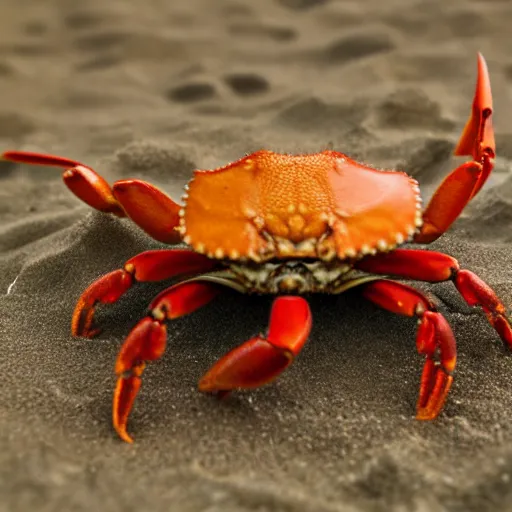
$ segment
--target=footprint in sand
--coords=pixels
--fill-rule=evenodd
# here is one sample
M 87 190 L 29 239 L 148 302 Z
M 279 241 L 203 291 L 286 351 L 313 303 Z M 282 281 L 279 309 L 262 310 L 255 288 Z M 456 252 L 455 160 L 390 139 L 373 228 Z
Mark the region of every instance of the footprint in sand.
M 304 10 L 320 6 L 325 4 L 330 0 L 277 0 L 277 3 L 284 7 L 295 10 Z
M 123 60 L 120 55 L 106 55 L 94 57 L 92 59 L 88 59 L 76 65 L 75 68 L 78 71 L 93 71 L 111 68 L 111 67 L 122 64 Z
M 114 31 L 100 31 L 98 32 L 84 35 L 76 38 L 73 45 L 79 50 L 95 52 L 109 50 L 118 45 L 130 40 L 131 36 L 129 33 Z
M 46 34 L 48 30 L 48 26 L 44 23 L 38 20 L 33 20 L 31 21 L 27 21 L 24 26 L 24 31 L 27 35 L 32 36 L 40 36 Z
M 64 16 L 63 21 L 64 25 L 73 30 L 78 30 L 89 29 L 101 24 L 102 20 L 102 16 L 98 14 L 90 12 L 84 11 L 80 11 L 76 12 L 72 12 Z
M 228 32 L 233 35 L 239 37 L 259 39 L 259 41 L 266 40 L 273 42 L 287 42 L 297 38 L 297 32 L 292 28 L 281 26 L 277 26 L 254 23 L 232 23 L 228 28 Z
M 352 102 L 349 104 L 342 104 L 328 103 L 314 97 L 310 97 L 302 99 L 279 112 L 276 117 L 276 121 L 283 126 L 293 130 L 306 131 L 310 132 L 320 130 L 330 133 L 341 133 L 360 128 L 368 112 L 368 106 L 364 105 L 359 102 Z
M 269 83 L 265 78 L 257 74 L 251 73 L 235 73 L 224 76 L 224 79 L 228 86 L 237 94 L 241 96 L 246 96 L 264 93 L 269 90 Z
M 396 47 L 390 36 L 384 33 L 374 33 L 372 34 L 356 34 L 336 41 L 330 44 L 324 49 L 319 57 L 331 63 L 344 63 L 351 60 L 365 57 L 380 53 L 391 51 Z
M 186 103 L 192 103 L 212 99 L 216 94 L 215 88 L 212 84 L 205 82 L 192 82 L 184 84 L 171 88 L 166 93 L 167 100 L 168 99 L 175 102 Z

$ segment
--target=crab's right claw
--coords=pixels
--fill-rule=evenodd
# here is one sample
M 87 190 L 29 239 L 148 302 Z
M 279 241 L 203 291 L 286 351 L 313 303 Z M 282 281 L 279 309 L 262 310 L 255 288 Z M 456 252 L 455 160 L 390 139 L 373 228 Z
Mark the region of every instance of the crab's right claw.
M 493 109 L 492 106 L 492 98 L 490 80 L 486 63 L 482 54 L 478 53 L 478 70 L 476 88 L 471 112 L 455 151 L 455 155 L 471 155 L 476 162 L 481 162 L 483 156 L 486 154 L 491 158 L 495 158 L 495 140 L 491 117 Z
M 423 213 L 423 224 L 414 237 L 414 243 L 431 243 L 444 233 L 459 216 L 468 203 L 480 190 L 488 178 L 493 169 L 495 154 L 495 139 L 492 124 L 492 98 L 490 82 L 487 66 L 484 58 L 479 52 L 478 57 L 478 70 L 476 88 L 470 116 L 454 151 L 455 155 L 471 156 L 472 160 L 459 166 L 446 177 L 434 193 Z

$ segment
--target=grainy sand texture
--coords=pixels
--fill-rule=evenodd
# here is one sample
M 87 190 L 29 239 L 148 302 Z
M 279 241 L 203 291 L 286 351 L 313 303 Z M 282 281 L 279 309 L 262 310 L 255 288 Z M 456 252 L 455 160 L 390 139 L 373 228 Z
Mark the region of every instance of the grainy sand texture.
M 70 333 L 71 314 L 81 291 L 100 275 L 117 268 L 139 251 L 161 246 L 128 221 L 92 211 L 65 188 L 58 169 L 0 163 L 0 511 L 145 511 L 200 512 L 512 511 L 512 359 L 480 311 L 468 308 L 451 283 L 417 285 L 434 296 L 457 336 L 459 356 L 454 385 L 442 415 L 434 423 L 414 420 L 422 361 L 415 348 L 416 320 L 387 313 L 363 299 L 356 290 L 337 297 L 317 296 L 311 300 L 314 323 L 309 342 L 293 366 L 274 384 L 219 401 L 197 392 L 197 381 L 214 361 L 231 348 L 266 328 L 272 298 L 225 294 L 202 310 L 169 324 L 169 344 L 165 356 L 145 372 L 144 384 L 129 424 L 136 443 L 121 443 L 110 425 L 115 359 L 122 341 L 162 285 L 149 283 L 135 288 L 114 306 L 99 311 L 104 331 L 98 339 L 74 339 Z M 110 181 L 136 177 L 153 182 L 177 200 L 193 169 L 215 168 L 261 148 L 293 153 L 333 148 L 377 167 L 403 169 L 420 181 L 425 200 L 461 159 L 451 156 L 470 109 L 475 83 L 477 50 L 486 56 L 493 86 L 497 156 L 494 175 L 448 233 L 430 247 L 448 253 L 486 280 L 511 309 L 512 305 L 512 2 L 505 0 L 257 0 L 106 0 L 1 0 L 0 5 L 0 150 L 21 149 L 62 155 L 89 164 Z

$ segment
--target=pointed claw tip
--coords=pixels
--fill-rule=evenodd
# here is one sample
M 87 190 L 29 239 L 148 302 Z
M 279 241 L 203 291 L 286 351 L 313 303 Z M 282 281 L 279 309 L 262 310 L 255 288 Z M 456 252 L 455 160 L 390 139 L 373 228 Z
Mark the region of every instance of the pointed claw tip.
M 207 374 L 199 381 L 198 386 L 198 390 L 201 392 L 209 393 L 217 391 L 215 384 L 212 378 Z
M 479 65 L 485 65 L 486 67 L 486 60 L 482 53 L 481 52 L 477 52 L 477 61 Z
M 113 412 L 112 421 L 113 426 L 120 439 L 129 444 L 134 442 L 133 438 L 129 435 L 126 429 L 126 421 L 122 421 L 122 420 L 118 415 L 116 411 Z
M 477 62 L 478 70 L 479 74 L 483 72 L 488 72 L 486 60 L 481 52 L 478 52 L 477 55 Z
M 125 426 L 117 426 L 115 425 L 114 427 L 119 437 L 125 442 L 129 444 L 133 444 L 134 440 L 127 432 Z
M 415 418 L 416 420 L 425 421 L 430 421 L 436 419 L 437 415 L 430 413 L 427 411 L 423 410 L 419 410 L 416 415 Z

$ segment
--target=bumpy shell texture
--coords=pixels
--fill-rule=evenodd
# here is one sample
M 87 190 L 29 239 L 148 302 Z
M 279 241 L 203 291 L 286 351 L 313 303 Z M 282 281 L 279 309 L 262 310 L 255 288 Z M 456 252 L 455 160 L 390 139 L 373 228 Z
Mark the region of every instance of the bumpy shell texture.
M 262 261 L 275 258 L 352 259 L 377 252 L 390 250 L 408 240 L 421 225 L 421 202 L 418 183 L 403 172 L 374 169 L 358 163 L 339 152 L 329 151 L 304 155 L 288 155 L 265 151 L 259 151 L 219 169 L 196 171 L 184 197 L 185 205 L 181 213 L 180 228 L 184 241 L 197 251 L 214 258 L 222 259 Z

